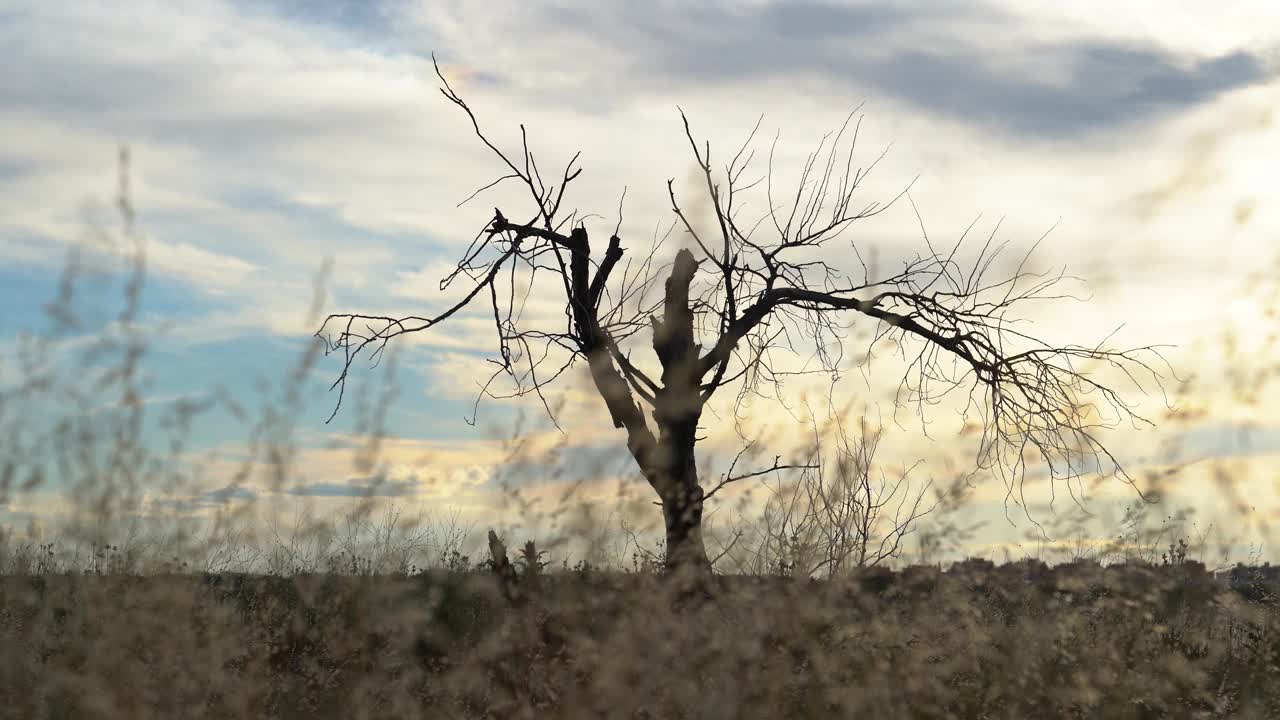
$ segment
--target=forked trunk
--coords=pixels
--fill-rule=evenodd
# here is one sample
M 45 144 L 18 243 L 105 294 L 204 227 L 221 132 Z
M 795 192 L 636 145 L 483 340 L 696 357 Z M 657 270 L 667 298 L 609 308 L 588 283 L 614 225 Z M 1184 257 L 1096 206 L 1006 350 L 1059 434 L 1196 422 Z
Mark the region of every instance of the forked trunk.
M 705 549 L 702 532 L 703 492 L 699 484 L 694 449 L 703 403 L 700 387 L 699 348 L 694 339 L 693 316 L 689 302 L 689 287 L 699 264 L 688 249 L 678 252 L 668 281 L 662 317 L 651 316 L 654 350 L 662 365 L 662 384 L 652 399 L 656 436 L 609 352 L 609 340 L 593 314 L 595 301 L 590 297 L 575 306 L 585 339 L 585 348 L 593 381 L 611 413 L 614 427 L 626 429 L 629 451 L 663 505 L 668 569 L 702 579 L 710 574 L 710 562 Z M 574 286 L 586 294 L 586 253 L 574 254 Z
M 694 338 L 693 313 L 690 307 L 689 288 L 698 265 L 691 252 L 685 249 L 677 253 L 671 274 L 666 283 L 663 318 L 652 317 L 654 351 L 663 365 L 662 387 L 654 397 L 654 417 L 659 429 L 658 446 L 648 475 L 662 502 L 667 539 L 667 566 L 672 571 L 687 571 L 700 578 L 710 573 L 710 565 L 702 537 L 703 492 L 699 484 L 695 455 L 697 428 L 703 407 L 700 387 L 699 348 Z

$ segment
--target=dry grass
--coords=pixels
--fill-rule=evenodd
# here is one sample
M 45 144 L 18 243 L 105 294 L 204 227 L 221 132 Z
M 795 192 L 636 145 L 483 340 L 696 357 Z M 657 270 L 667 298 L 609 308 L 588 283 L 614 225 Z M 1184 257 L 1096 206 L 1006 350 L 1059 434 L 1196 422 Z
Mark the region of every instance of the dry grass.
M 1019 564 L 997 567 L 975 561 L 944 573 L 922 566 L 897 574 L 881 570 L 832 581 L 721 577 L 713 600 L 694 606 L 675 604 L 661 576 L 598 571 L 554 572 L 524 585 L 521 604 L 508 604 L 487 571 L 433 571 L 416 575 L 11 575 L 0 581 L 0 715 L 17 718 L 252 717 L 292 718 L 421 717 L 635 717 L 639 718 L 846 717 L 1012 718 L 1029 717 L 1273 717 L 1280 709 L 1280 611 L 1259 588 L 1279 588 L 1276 577 L 1253 585 L 1217 583 L 1195 563 L 1162 567 Z

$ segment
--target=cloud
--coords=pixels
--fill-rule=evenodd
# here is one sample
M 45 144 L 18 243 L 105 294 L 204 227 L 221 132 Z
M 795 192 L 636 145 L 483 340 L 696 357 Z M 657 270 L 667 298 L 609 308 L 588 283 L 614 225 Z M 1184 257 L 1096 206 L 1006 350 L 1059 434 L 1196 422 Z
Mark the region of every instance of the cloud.
M 1156 187 L 1127 198 L 1127 204 L 1140 219 L 1150 219 L 1180 201 L 1195 195 L 1223 179 L 1222 155 L 1229 146 L 1243 136 L 1253 135 L 1270 130 L 1274 126 L 1275 112 L 1273 107 L 1266 106 L 1226 115 L 1219 126 L 1198 131 L 1187 143 L 1183 162 L 1168 178 L 1161 181 Z M 1238 223 L 1244 224 L 1252 213 L 1252 208 L 1246 204 L 1243 213 L 1238 203 L 1234 214 Z
M 1269 149 L 1255 133 L 1244 144 L 1187 144 L 1208 122 L 1181 124 L 1195 114 L 1253 118 L 1243 100 L 1270 104 L 1256 86 L 1271 79 L 1263 45 L 1239 42 L 1263 24 L 1238 17 L 1230 27 L 1160 4 L 1121 23 L 1106 9 L 1060 19 L 1044 4 L 765 2 L 636 5 L 623 2 L 485 5 L 451 0 L 324 3 L 284 0 L 175 4 L 139 0 L 128 14 L 92 4 L 32 2 L 0 17 L 0 35 L 13 65 L 31 72 L 0 74 L 0 132 L 23 140 L 0 146 L 0 257 L 45 271 L 84 224 L 76 211 L 85 197 L 110 197 L 117 143 L 132 143 L 142 229 L 156 241 L 151 270 L 165 276 L 179 322 L 169 337 L 174 390 L 201 377 L 281 376 L 290 364 L 269 335 L 302 340 L 313 275 L 324 256 L 336 259 L 328 310 L 424 315 L 447 304 L 436 283 L 497 204 L 525 214 L 528 198 L 500 191 L 459 209 L 454 204 L 502 172 L 461 115 L 437 94 L 427 52 L 435 49 L 497 143 L 518 149 L 521 122 L 544 169 L 583 149 L 584 174 L 568 200 L 584 212 L 614 213 L 623 187 L 628 189 L 622 236 L 634 259 L 670 214 L 664 180 L 674 175 L 683 194 L 689 158 L 675 105 L 688 109 L 697 135 L 710 139 L 720 160 L 766 110 L 761 158 L 775 127 L 784 130 L 777 155 L 783 178 L 854 102 L 871 100 L 863 147 L 873 156 L 889 139 L 899 143 L 864 197 L 882 199 L 922 172 L 913 194 L 933 233 L 950 237 L 979 211 L 1011 214 L 1002 235 L 1020 249 L 1064 211 L 1069 215 L 1041 251 L 1092 278 L 1104 269 L 1120 278 L 1114 293 L 1091 304 L 1046 307 L 1044 331 L 1089 343 L 1125 317 L 1140 318 L 1119 341 L 1176 342 L 1221 322 L 1221 298 L 1242 266 L 1217 240 L 1216 212 L 1234 228 L 1241 196 L 1251 198 L 1247 241 L 1266 248 L 1276 229 Z M 462 417 L 491 367 L 476 355 L 494 349 L 492 316 L 482 304 L 439 331 L 405 338 L 405 364 L 420 363 L 407 388 L 429 387 L 428 395 L 402 393 L 400 422 L 435 440 L 467 436 Z M 436 455 L 417 496 L 478 506 L 489 502 L 492 468 L 505 462 L 505 447 L 469 435 L 464 442 L 392 444 L 392 459 L 408 468 L 419 451 Z M 606 467 L 625 448 L 588 381 L 559 386 L 571 400 L 560 417 L 575 441 L 551 459 Z M 340 496 L 370 488 L 345 453 L 302 449 L 298 494 Z M 861 249 L 873 245 L 894 260 L 919 248 L 914 217 L 898 214 L 850 233 Z M 702 457 L 719 461 L 734 451 L 728 421 L 710 416 Z M 528 305 L 529 325 L 562 327 L 563 307 L 549 291 Z M 560 482 L 552 466 L 516 468 L 511 481 L 535 492 Z M 801 432 L 775 406 L 759 403 L 749 429 Z M 1150 192 L 1153 217 L 1134 219 L 1133 187 Z M 334 397 L 324 394 L 302 426 L 326 418 Z M 186 499 L 189 507 L 210 507 L 229 499 L 214 492 Z M 652 369 L 653 355 L 638 337 L 636 359 Z M 897 380 L 884 366 L 871 390 Z M 1171 16 L 1195 32 L 1167 33 Z M 386 492 L 407 492 L 404 470 Z M 854 377 L 842 390 L 870 398 Z M 795 379 L 786 392 L 798 398 L 807 386 Z M 316 372 L 333 379 L 333 357 Z M 1239 173 L 1251 159 L 1256 178 Z M 612 230 L 613 216 L 591 228 Z
M 158 498 L 151 501 L 151 510 L 157 510 L 185 514 L 218 509 L 234 502 L 254 502 L 260 497 L 259 492 L 252 488 L 232 483 L 213 490 L 207 491 L 191 496 L 175 498 Z
M 219 289 L 237 285 L 247 276 L 256 270 L 255 266 L 238 258 L 219 254 L 185 243 L 156 243 L 148 248 L 146 258 L 148 265 L 163 274 L 184 277 L 194 285 Z
M 366 43 L 383 41 L 394 36 L 393 12 L 389 3 L 384 0 L 326 0 L 322 3 L 315 0 L 255 0 L 236 4 L 246 13 L 267 15 L 287 23 L 325 30 Z
M 520 488 L 554 482 L 558 483 L 621 477 L 643 484 L 642 479 L 620 436 L 598 444 L 580 444 L 567 441 L 531 457 L 518 457 L 493 467 L 488 484 L 489 488 Z
M 1034 23 L 983 3 L 925 3 L 813 2 L 702 3 L 695 9 L 670 2 L 640 5 L 613 0 L 605 2 L 494 14 L 481 32 L 501 37 L 515 33 L 549 40 L 560 51 L 565 40 L 570 54 L 594 59 L 576 76 L 541 77 L 535 65 L 525 65 L 530 91 L 557 90 L 561 101 L 594 104 L 615 78 L 624 78 L 632 92 L 718 87 L 755 88 L 782 82 L 832 95 L 868 95 L 895 100 L 917 109 L 968 124 L 1035 139 L 1059 139 L 1138 126 L 1160 116 L 1200 105 L 1229 90 L 1260 84 L 1276 76 L 1258 53 L 1242 49 L 1213 56 L 1195 56 L 1135 40 L 1081 35 L 1043 40 Z M 475 16 L 458 4 L 434 4 L 425 14 L 434 27 L 482 27 Z M 470 38 L 448 36 L 450 54 L 479 63 L 469 48 L 493 46 Z M 533 63 L 542 55 L 542 46 L 532 42 Z M 500 54 L 487 65 L 507 65 L 507 58 Z
M 419 484 L 417 477 L 404 480 L 388 480 L 384 478 L 375 478 L 365 479 L 353 478 L 345 483 L 321 482 L 307 484 L 287 489 L 285 493 L 290 495 L 310 497 L 341 497 L 350 498 L 373 497 L 406 497 L 414 494 Z
M 1003 66 L 1026 64 L 1068 68 L 1065 83 L 1047 82 L 1039 78 L 1002 76 L 990 68 L 991 61 L 970 51 L 935 53 L 908 51 L 895 54 L 885 62 L 863 65 L 871 84 L 880 91 L 918 107 L 966 121 L 1032 137 L 1059 138 L 1100 130 L 1131 129 L 1157 116 L 1199 105 L 1226 91 L 1259 83 L 1270 78 L 1257 57 L 1244 52 L 1184 63 L 1181 58 L 1153 48 L 1126 48 L 1095 41 L 1061 46 L 1038 47 L 994 61 Z

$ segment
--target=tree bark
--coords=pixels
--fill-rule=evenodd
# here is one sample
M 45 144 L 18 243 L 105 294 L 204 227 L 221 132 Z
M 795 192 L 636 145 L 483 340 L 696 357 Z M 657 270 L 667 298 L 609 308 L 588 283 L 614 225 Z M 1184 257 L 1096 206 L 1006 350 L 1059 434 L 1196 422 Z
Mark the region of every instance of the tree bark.
M 696 433 L 703 406 L 700 394 L 699 348 L 694 340 L 693 315 L 689 299 L 689 288 L 699 264 L 687 249 L 677 253 L 671 275 L 666 282 L 663 319 L 652 318 L 654 350 L 663 366 L 661 391 L 655 396 L 654 415 L 659 431 L 657 461 L 652 480 L 662 502 L 667 538 L 667 565 L 672 571 L 691 570 L 700 576 L 710 571 L 710 564 L 702 538 L 703 492 L 699 483 L 695 453 Z
M 651 317 L 654 332 L 653 347 L 663 367 L 662 385 L 653 398 L 653 417 L 657 430 L 656 436 L 607 350 L 609 342 L 595 315 L 601 282 L 587 282 L 590 247 L 585 231 L 576 228 L 567 241 L 572 250 L 570 277 L 575 319 L 594 384 L 609 410 L 614 426 L 627 430 L 628 448 L 639 468 L 661 501 L 665 526 L 668 569 L 702 577 L 711 570 L 702 535 L 703 491 L 699 484 L 694 447 L 703 401 L 700 395 L 699 348 L 693 338 L 693 312 L 689 305 L 689 288 L 699 264 L 688 250 L 678 252 L 667 283 L 662 318 Z M 601 273 L 607 273 L 622 252 L 615 237 L 611 241 Z
M 711 569 L 702 534 L 703 504 L 703 491 L 699 483 L 691 446 L 687 453 L 688 461 L 673 468 L 667 484 L 667 493 L 661 500 L 666 534 L 667 565 L 669 570 L 677 572 L 687 571 L 699 575 L 707 574 Z M 682 452 L 674 455 L 686 455 Z

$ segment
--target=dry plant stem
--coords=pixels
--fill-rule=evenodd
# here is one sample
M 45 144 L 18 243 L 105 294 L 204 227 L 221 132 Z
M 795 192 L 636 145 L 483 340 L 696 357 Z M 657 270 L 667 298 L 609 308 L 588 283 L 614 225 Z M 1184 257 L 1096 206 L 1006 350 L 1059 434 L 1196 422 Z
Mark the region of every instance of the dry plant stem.
M 491 384 L 504 374 L 512 388 L 504 397 L 535 395 L 555 420 L 542 391 L 575 362 L 583 360 L 616 428 L 624 430 L 629 453 L 661 503 L 666 532 L 667 566 L 710 570 L 701 528 L 706 494 L 699 479 L 695 450 L 705 404 L 723 387 L 737 387 L 736 405 L 771 383 L 778 391 L 785 373 L 772 359 L 776 353 L 816 349 L 822 371 L 838 377 L 848 327 L 856 317 L 876 322 L 875 342 L 893 338 L 908 364 L 899 389 L 900 401 L 921 410 L 959 389 L 970 397 L 965 413 L 977 416 L 983 427 L 977 465 L 1000 474 L 1011 494 L 1020 493 L 1029 458 L 1039 456 L 1053 478 L 1071 481 L 1103 471 L 1128 479 L 1120 463 L 1103 444 L 1098 432 L 1122 420 L 1144 423 L 1118 391 L 1081 368 L 1097 362 L 1117 370 L 1140 391 L 1160 383 L 1155 347 L 1120 351 L 1098 346 L 1050 346 L 1018 330 L 1007 312 L 1028 302 L 1068 300 L 1058 288 L 1064 275 L 1030 273 L 1024 257 L 1011 277 L 993 282 L 986 277 L 1002 247 L 989 236 L 967 268 L 956 259 L 967 232 L 952 248 L 939 251 L 925 234 L 926 252 L 886 276 L 874 276 L 854 243 L 859 272 L 849 274 L 829 262 L 833 243 L 854 223 L 894 204 L 853 204 L 857 188 L 878 159 L 864 170 L 853 163 L 857 129 L 849 121 L 809 156 L 790 199 L 778 200 L 771 146 L 765 177 L 749 181 L 754 133 L 719 174 L 713 169 L 710 144 L 699 147 L 685 119 L 685 130 L 714 212 L 714 236 L 704 236 L 679 203 L 669 181 L 672 211 L 692 242 L 667 265 L 654 267 L 658 242 L 641 263 L 628 263 L 617 224 L 597 257 L 583 215 L 565 208 L 566 190 L 582 176 L 575 154 L 554 183 L 546 184 L 522 128 L 520 154 L 510 155 L 488 139 L 473 111 L 436 67 L 444 97 L 469 117 L 476 136 L 504 166 L 504 174 L 472 197 L 504 182 L 522 185 L 532 203 L 526 220 L 518 222 L 498 207 L 440 288 L 468 282 L 463 298 L 434 316 L 329 315 L 317 333 L 345 361 L 334 384 L 340 405 L 351 365 L 365 353 L 377 361 L 390 339 L 435 328 L 470 306 L 488 301 L 497 339 L 496 371 L 480 395 L 498 397 Z M 561 328 L 526 326 L 521 311 L 534 288 L 562 295 L 566 322 Z M 744 217 L 746 195 L 763 184 L 769 209 L 757 218 Z M 658 367 L 647 369 L 633 360 L 635 345 L 646 336 Z M 772 470 L 802 469 L 776 460 Z M 534 283 L 539 276 L 552 278 L 549 285 Z
M 813 462 L 805 466 L 796 483 L 764 482 L 770 494 L 759 522 L 739 525 L 724 553 L 739 570 L 754 574 L 780 573 L 801 578 L 842 576 L 852 571 L 880 566 L 900 557 L 908 539 L 916 532 L 920 521 L 940 507 L 942 494 L 930 500 L 931 482 L 912 483 L 910 467 L 892 478 L 876 468 L 875 455 L 882 434 L 864 419 L 857 423 L 859 434 L 851 438 L 842 419 L 833 417 L 830 430 L 814 426 Z M 823 452 L 822 434 L 834 434 L 835 452 Z

